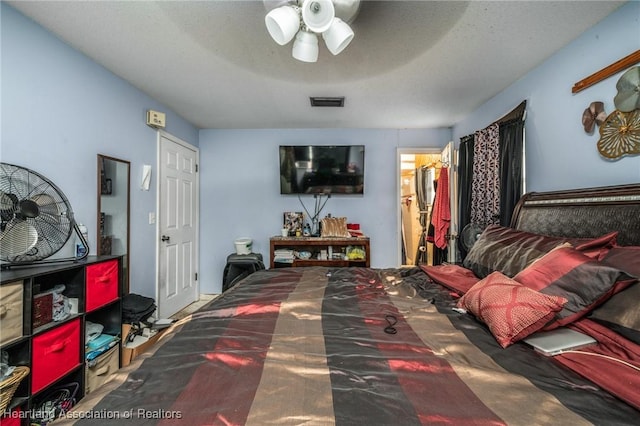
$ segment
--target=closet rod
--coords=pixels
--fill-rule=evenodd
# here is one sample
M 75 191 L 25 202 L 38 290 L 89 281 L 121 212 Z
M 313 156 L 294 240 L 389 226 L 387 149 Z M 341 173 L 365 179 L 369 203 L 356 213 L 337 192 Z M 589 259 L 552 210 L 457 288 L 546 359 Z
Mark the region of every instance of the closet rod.
M 595 84 L 628 67 L 640 62 L 640 50 L 638 50 L 619 60 L 576 83 L 572 88 L 572 93 L 576 93 Z

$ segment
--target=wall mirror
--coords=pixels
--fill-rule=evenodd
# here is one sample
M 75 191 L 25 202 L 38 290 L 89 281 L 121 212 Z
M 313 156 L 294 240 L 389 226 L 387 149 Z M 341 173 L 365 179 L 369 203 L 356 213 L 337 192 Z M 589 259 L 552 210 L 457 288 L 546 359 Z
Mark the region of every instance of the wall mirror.
M 125 294 L 129 292 L 129 276 L 130 194 L 130 162 L 107 156 L 98 154 L 97 159 L 98 180 L 97 203 L 97 255 L 118 255 L 123 257 L 122 264 L 123 268 L 122 287 Z

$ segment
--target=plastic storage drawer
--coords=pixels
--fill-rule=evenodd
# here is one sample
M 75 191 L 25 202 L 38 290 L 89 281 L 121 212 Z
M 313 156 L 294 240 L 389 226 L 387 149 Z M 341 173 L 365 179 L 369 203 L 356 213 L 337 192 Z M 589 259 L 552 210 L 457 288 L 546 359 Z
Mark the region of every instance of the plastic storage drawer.
M 34 337 L 32 343 L 33 347 L 32 352 L 32 393 L 36 393 L 63 376 L 81 364 L 80 353 L 81 333 L 80 318 L 76 319 L 45 332 Z
M 96 358 L 95 362 L 91 367 L 87 362 L 86 366 L 85 385 L 85 393 L 87 394 L 99 388 L 103 384 L 104 384 L 111 375 L 119 370 L 119 346 L 118 344 Z
M 23 281 L 0 286 L 0 344 L 4 344 L 23 336 Z
M 111 260 L 87 266 L 86 271 L 86 313 L 118 299 L 119 281 L 118 260 Z

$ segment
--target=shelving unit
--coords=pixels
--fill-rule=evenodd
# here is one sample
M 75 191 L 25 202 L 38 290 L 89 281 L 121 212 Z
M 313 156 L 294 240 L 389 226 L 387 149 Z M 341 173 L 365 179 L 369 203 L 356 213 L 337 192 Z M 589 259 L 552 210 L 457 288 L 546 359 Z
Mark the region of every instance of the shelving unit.
M 334 238 L 310 237 L 287 237 L 275 236 L 270 239 L 270 268 L 283 267 L 333 266 L 338 267 L 358 266 L 365 267 L 370 267 L 370 242 L 368 237 Z M 335 258 L 324 260 L 318 260 L 318 254 L 323 250 L 329 251 L 330 246 L 334 254 L 340 253 L 349 246 L 358 247 L 364 250 L 365 254 L 364 259 L 352 260 L 346 260 L 342 258 Z M 307 251 L 311 253 L 310 259 L 294 259 L 292 263 L 286 263 L 276 262 L 274 254 L 277 249 L 288 249 L 296 251 Z
M 28 267 L 19 267 L 2 271 L 1 284 L 3 291 L 10 286 L 22 286 L 22 299 L 14 300 L 7 312 L 10 316 L 0 316 L 0 335 L 6 336 L 5 331 L 12 329 L 9 340 L 2 337 L 0 349 L 9 353 L 9 365 L 30 367 L 30 373 L 21 381 L 5 411 L 0 414 L 0 422 L 4 425 L 30 424 L 25 414 L 35 410 L 53 388 L 69 383 L 78 383 L 78 390 L 75 397 L 78 401 L 84 396 L 87 377 L 85 357 L 85 328 L 86 320 L 104 325 L 103 334 L 119 335 L 121 328 L 121 286 L 122 264 L 120 256 L 89 256 L 86 260 Z M 50 292 L 61 283 L 65 288 L 61 294 L 71 299 L 77 299 L 77 311 L 56 322 L 47 310 L 52 303 L 45 298 L 36 302 L 36 295 Z M 14 327 L 16 314 L 21 316 L 21 327 Z M 119 360 L 120 346 L 119 342 L 115 347 Z

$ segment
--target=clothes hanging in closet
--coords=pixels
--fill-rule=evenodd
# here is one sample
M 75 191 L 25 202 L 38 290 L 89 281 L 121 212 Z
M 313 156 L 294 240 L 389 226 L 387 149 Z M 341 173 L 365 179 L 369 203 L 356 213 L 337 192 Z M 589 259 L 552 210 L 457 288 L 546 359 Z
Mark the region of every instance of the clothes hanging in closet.
M 435 245 L 435 227 L 430 219 L 428 222 L 428 227 L 426 233 L 423 233 L 423 237 L 420 244 L 424 246 L 424 252 L 422 252 L 422 258 L 424 259 L 424 263 L 428 263 L 428 257 L 426 243 L 428 242 L 433 244 L 432 257 L 432 265 L 439 265 L 446 261 L 448 253 L 448 247 L 440 248 Z M 433 204 L 434 206 L 438 197 L 438 180 L 433 180 L 434 195 Z
M 444 249 L 447 245 L 447 237 L 451 218 L 450 211 L 449 181 L 448 174 L 448 168 L 444 167 L 440 171 L 433 208 L 433 213 L 431 221 L 434 227 L 434 243 L 437 248 Z
M 428 190 L 427 186 L 433 183 L 428 181 L 429 174 L 427 168 L 423 166 L 415 169 L 415 186 L 417 199 L 416 200 L 420 212 L 419 219 L 421 227 L 421 232 L 416 251 L 414 263 L 415 265 L 426 264 L 428 263 L 428 255 L 426 250 L 428 238 L 428 227 L 429 223 L 428 216 Z

